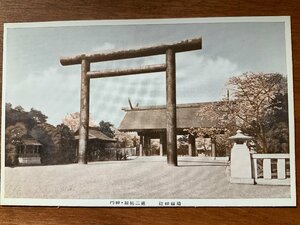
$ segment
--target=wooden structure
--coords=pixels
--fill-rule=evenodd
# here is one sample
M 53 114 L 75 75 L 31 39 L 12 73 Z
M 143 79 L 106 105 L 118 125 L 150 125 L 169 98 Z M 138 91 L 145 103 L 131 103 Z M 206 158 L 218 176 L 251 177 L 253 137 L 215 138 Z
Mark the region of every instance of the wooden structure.
M 109 137 L 103 133 L 98 129 L 94 127 L 89 127 L 89 132 L 87 148 L 87 153 L 88 157 L 87 158 L 92 161 L 95 160 L 99 160 L 102 152 L 104 152 L 104 151 L 108 144 L 115 143 L 117 142 L 117 140 Z M 79 131 L 78 129 L 75 133 L 75 141 L 79 142 Z M 76 153 L 77 158 L 79 154 L 79 152 L 78 145 L 77 144 Z
M 167 109 L 165 105 L 160 106 L 150 106 L 135 108 L 122 108 L 126 113 L 118 129 L 124 132 L 137 132 L 140 137 L 140 156 L 143 156 L 142 150 L 150 147 L 150 143 L 151 139 L 160 139 L 160 154 L 161 156 L 167 153 L 166 136 L 166 131 Z M 214 104 L 218 104 L 218 102 L 208 102 L 204 103 L 180 104 L 176 107 L 177 116 L 176 126 L 176 135 L 184 135 L 188 134 L 189 138 L 189 156 L 196 156 L 196 145 L 195 140 L 196 136 L 189 134 L 187 130 L 192 127 L 195 128 L 201 127 L 204 128 L 216 127 L 216 121 L 211 118 L 207 118 L 199 117 L 198 113 L 200 108 L 209 105 Z
M 41 157 L 40 153 L 42 145 L 42 144 L 38 142 L 38 141 L 31 137 L 27 137 L 22 140 L 22 145 L 18 146 L 17 150 L 18 154 L 18 161 L 19 165 L 26 165 L 41 164 Z
M 80 115 L 79 142 L 79 146 L 78 163 L 87 164 L 86 151 L 89 129 L 88 125 L 89 119 L 90 79 L 138 74 L 146 73 L 161 72 L 166 71 L 166 91 L 167 95 L 166 102 L 166 135 L 167 157 L 168 164 L 171 164 L 177 167 L 177 151 L 176 132 L 177 128 L 176 123 L 176 70 L 175 53 L 196 50 L 203 48 L 202 47 L 202 38 L 197 38 L 195 39 L 187 40 L 172 44 L 166 44 L 137 49 L 124 50 L 105 53 L 82 54 L 68 57 L 64 57 L 59 60 L 63 66 L 81 64 L 81 92 Z M 150 65 L 138 68 L 133 68 L 122 70 L 96 71 L 90 71 L 90 63 L 133 58 L 134 58 L 158 55 L 166 54 L 166 64 Z

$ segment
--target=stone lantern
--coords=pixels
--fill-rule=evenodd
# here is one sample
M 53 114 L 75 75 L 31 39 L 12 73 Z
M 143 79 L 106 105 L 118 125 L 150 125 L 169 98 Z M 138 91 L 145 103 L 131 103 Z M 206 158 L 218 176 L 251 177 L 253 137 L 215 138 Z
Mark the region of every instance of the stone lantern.
M 252 174 L 251 157 L 249 149 L 246 144 L 246 141 L 252 139 L 252 137 L 244 135 L 240 130 L 238 130 L 236 135 L 229 137 L 229 139 L 234 141 L 235 142 L 233 147 L 231 150 L 231 173 L 230 182 L 233 183 L 254 184 L 254 179 L 252 178 Z

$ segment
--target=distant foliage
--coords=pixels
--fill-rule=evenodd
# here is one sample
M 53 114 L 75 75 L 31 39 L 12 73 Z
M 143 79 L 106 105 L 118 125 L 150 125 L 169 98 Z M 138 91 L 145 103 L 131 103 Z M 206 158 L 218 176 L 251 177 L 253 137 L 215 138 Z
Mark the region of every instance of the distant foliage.
M 74 140 L 74 133 L 66 125 L 62 124 L 55 127 L 55 126 L 45 123 L 37 126 L 31 130 L 30 134 L 43 145 L 41 155 L 42 163 L 47 164 L 59 164 L 70 163 L 74 162 L 76 153 L 76 148 Z
M 189 140 L 188 135 L 181 135 L 177 140 L 177 151 L 178 155 L 188 155 L 189 151 Z
M 76 144 L 74 141 L 74 132 L 67 126 L 63 124 L 61 124 L 56 127 L 56 129 L 60 134 L 60 143 L 59 147 L 60 149 L 60 153 L 58 157 L 58 161 L 61 163 L 70 163 L 75 162 L 76 158 Z
M 232 124 L 227 124 L 220 120 L 217 125 L 219 127 L 199 128 L 194 128 L 186 129 L 190 132 L 189 133 L 197 137 L 207 138 L 211 138 L 211 143 L 214 143 L 216 148 L 216 156 L 223 156 L 227 155 L 231 148 L 232 144 L 228 138 L 230 135 L 230 129 L 228 129 L 231 125 Z M 206 106 L 204 110 L 202 107 L 198 115 L 198 116 L 202 116 L 210 110 L 211 111 L 210 115 L 211 117 L 209 118 L 219 118 L 218 111 L 216 110 L 220 107 L 218 103 L 214 105 Z M 198 143 L 199 147 L 205 151 L 203 152 L 207 152 L 207 143 L 203 140 L 202 142 L 201 139 Z M 206 109 L 208 111 L 203 111 Z
M 275 148 L 274 143 L 279 141 L 284 148 L 286 148 L 288 144 L 287 138 L 288 134 L 287 107 L 287 84 L 286 79 L 283 75 L 276 73 L 265 74 L 263 73 L 250 73 L 250 72 L 229 79 L 227 86 L 231 94 L 229 99 L 223 99 L 221 102 L 209 105 L 200 109 L 199 114 L 200 117 L 209 117 L 217 122 L 216 127 L 224 128 L 228 135 L 233 135 L 239 128 L 244 133 L 253 137 L 256 145 L 256 150 L 263 153 L 272 152 L 277 152 L 282 151 L 282 148 Z M 201 128 L 196 133 L 218 133 L 217 128 Z
M 5 147 L 6 151 L 6 165 L 12 166 L 17 165 L 17 147 L 22 145 L 24 137 L 29 135 L 42 144 L 41 151 L 41 160 L 43 164 L 52 164 L 73 162 L 75 153 L 74 141 L 74 134 L 67 126 L 63 124 L 56 127 L 47 123 L 47 116 L 40 111 L 33 108 L 28 112 L 21 106 L 12 107 L 12 104 L 6 102 L 6 120 L 5 127 L 6 125 L 5 137 L 6 143 Z
M 100 121 L 98 129 L 107 136 L 111 138 L 113 138 L 115 134 L 115 133 L 114 129 L 115 131 L 113 124 L 109 122 L 106 122 L 102 120 L 103 121 Z
M 23 144 L 23 140 L 24 136 L 28 135 L 32 129 L 38 125 L 47 121 L 47 116 L 40 111 L 32 108 L 29 112 L 25 111 L 23 107 L 19 105 L 14 108 L 11 103 L 6 103 L 5 112 L 5 140 L 6 162 L 6 166 L 13 166 L 17 165 L 18 161 L 18 157 L 17 148 Z
M 33 108 L 28 112 L 26 112 L 22 106 L 17 106 L 13 108 L 11 103 L 6 103 L 6 109 L 5 126 L 7 127 L 11 125 L 13 125 L 19 122 L 24 124 L 29 131 L 31 129 L 38 124 L 47 122 L 47 116 L 45 115 L 40 111 Z
M 22 138 L 27 134 L 27 130 L 24 124 L 19 122 L 15 124 L 8 126 L 5 131 L 5 156 L 6 154 L 5 162 L 6 166 L 14 166 L 18 164 L 17 155 L 18 157 L 17 147 L 21 145 L 22 145 Z
M 27 129 L 23 123 L 19 122 L 13 125 L 8 126 L 5 131 L 5 140 L 6 144 L 11 144 L 17 146 L 21 145 L 22 143 L 22 137 L 27 134 Z
M 63 119 L 63 124 L 67 126 L 74 132 L 78 130 L 79 129 L 80 119 L 80 113 L 78 112 L 74 112 L 76 113 L 67 114 Z M 90 114 L 89 119 L 89 126 L 92 127 L 96 127 L 97 125 L 97 124 L 94 120 Z
M 119 144 L 121 148 L 130 147 L 135 147 L 139 144 L 138 140 L 135 135 L 130 135 L 129 133 L 118 131 L 120 130 L 116 130 L 115 133 L 115 137 L 118 141 Z
M 266 114 L 265 117 L 267 133 L 266 138 L 267 136 L 267 142 L 268 148 L 270 152 L 278 153 L 282 152 L 287 153 L 289 152 L 289 138 L 288 115 L 288 100 L 287 93 L 283 94 L 279 93 L 275 97 L 271 102 L 269 109 Z
M 49 118 L 40 111 L 33 108 L 32 107 L 29 113 L 28 113 L 30 118 L 32 118 L 35 122 L 35 124 L 34 125 L 43 123 L 47 122 L 47 118 Z
M 146 153 L 145 151 L 146 155 L 159 155 L 160 153 L 160 143 L 159 139 L 151 139 L 150 146 L 151 146 L 150 149 L 146 150 L 148 149 L 145 149 Z
M 45 123 L 39 125 L 35 127 L 30 131 L 30 135 L 37 140 L 42 144 L 41 159 L 42 163 L 45 164 L 53 164 L 57 163 L 57 155 L 59 151 L 60 140 L 61 138 L 59 133 L 55 128 L 55 127 L 49 124 Z
M 188 144 L 189 141 L 188 136 L 189 135 L 182 135 L 178 138 L 178 142 L 181 144 Z

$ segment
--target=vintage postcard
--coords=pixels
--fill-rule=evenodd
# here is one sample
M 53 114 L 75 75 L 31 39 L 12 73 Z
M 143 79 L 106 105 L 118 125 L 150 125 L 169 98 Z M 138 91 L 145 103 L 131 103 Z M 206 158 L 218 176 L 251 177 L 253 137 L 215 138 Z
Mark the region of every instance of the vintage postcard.
M 1 146 L 1 205 L 77 206 L 148 207 L 227 206 L 296 206 L 293 82 L 290 17 L 239 17 L 234 18 L 207 18 L 138 20 L 72 21 L 4 24 L 4 35 Z

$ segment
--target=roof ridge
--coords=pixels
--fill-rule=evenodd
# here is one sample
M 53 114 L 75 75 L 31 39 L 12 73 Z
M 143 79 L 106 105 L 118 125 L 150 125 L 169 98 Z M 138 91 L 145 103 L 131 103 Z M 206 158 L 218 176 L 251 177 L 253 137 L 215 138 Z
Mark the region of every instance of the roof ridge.
M 132 109 L 127 107 L 122 108 L 122 110 L 127 111 L 135 111 L 150 110 L 154 110 L 165 109 L 166 107 L 166 105 L 150 105 L 148 106 L 140 106 Z M 223 101 L 211 101 L 209 102 L 191 103 L 186 103 L 178 104 L 177 103 L 176 108 L 186 108 L 197 107 L 203 105 L 210 104 L 214 104 L 222 102 Z

